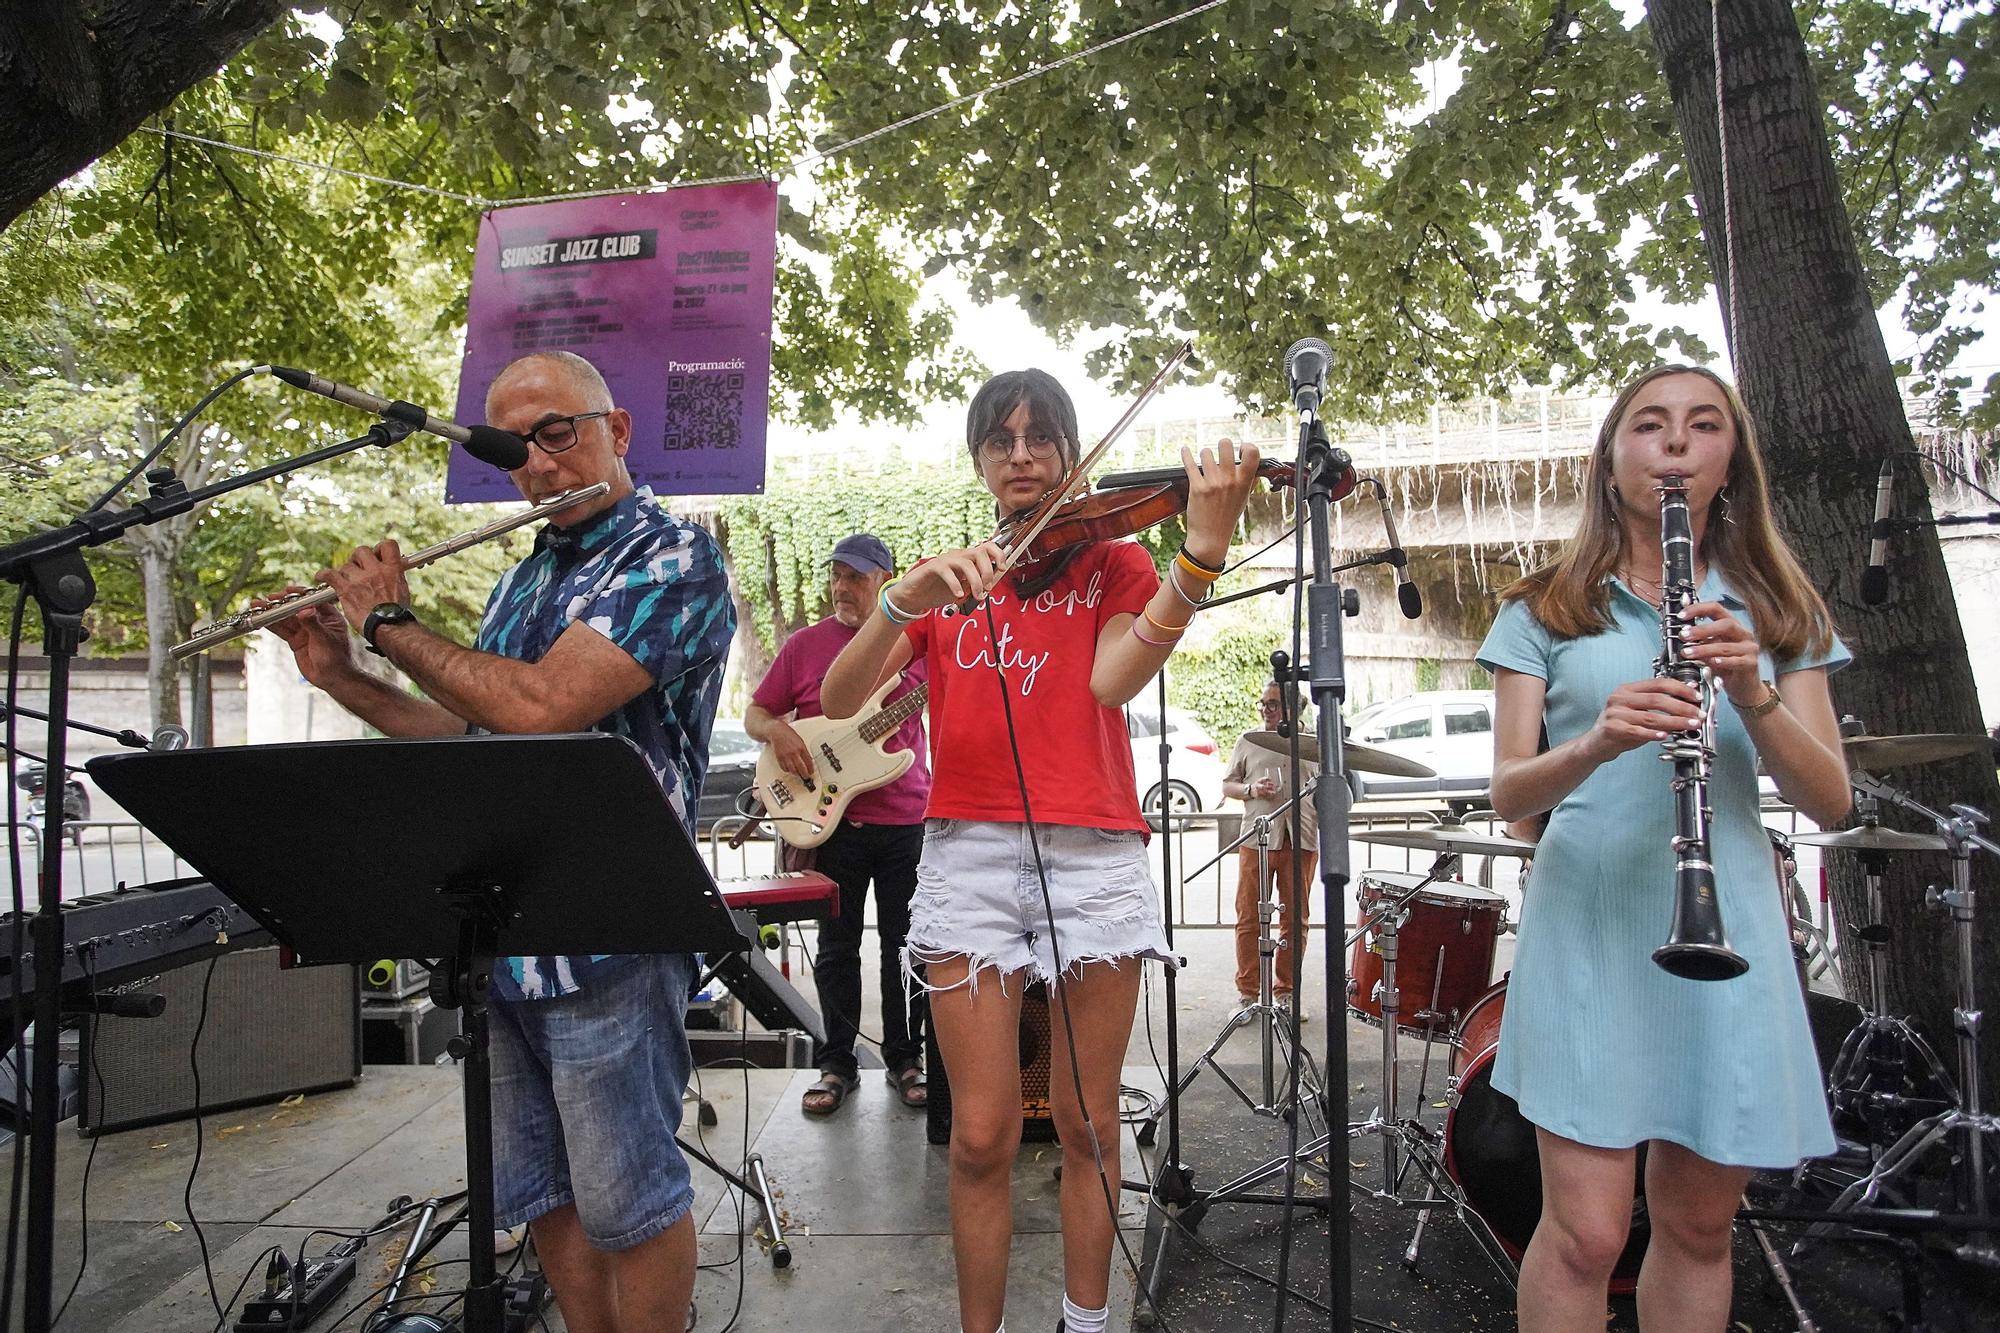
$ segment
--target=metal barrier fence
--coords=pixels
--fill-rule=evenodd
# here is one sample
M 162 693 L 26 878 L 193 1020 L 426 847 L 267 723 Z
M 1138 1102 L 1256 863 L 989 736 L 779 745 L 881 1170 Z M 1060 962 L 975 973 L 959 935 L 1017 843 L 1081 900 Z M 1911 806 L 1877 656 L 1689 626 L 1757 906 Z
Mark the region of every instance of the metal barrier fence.
M 1152 856 L 1157 880 L 1161 836 L 1170 843 L 1176 892 L 1173 906 L 1176 928 L 1217 929 L 1234 926 L 1238 855 L 1233 852 L 1216 859 L 1218 850 L 1239 838 L 1245 828 L 1241 811 L 1224 810 L 1170 816 L 1163 836 L 1156 816 Z M 109 891 L 121 883 L 136 885 L 183 877 L 192 872 L 176 855 L 135 821 L 88 821 L 65 825 L 77 834 L 64 849 L 65 897 Z M 703 841 L 710 872 L 718 879 L 754 878 L 774 873 L 776 843 L 759 833 L 732 850 L 726 844 L 745 821 L 732 817 L 713 824 Z M 1370 872 L 1422 872 L 1433 859 L 1430 853 L 1357 841 L 1349 843 L 1353 877 Z M 1441 811 L 1422 809 L 1372 809 L 1365 803 L 1350 815 L 1354 831 L 1432 826 L 1444 818 Z M 41 827 L 27 822 L 13 824 L 15 852 L 31 906 L 40 862 Z M 1474 882 L 1509 894 L 1515 888 L 1519 864 L 1497 858 L 1467 858 L 1463 874 Z M 1791 835 L 1815 827 L 1788 805 L 1767 802 L 1763 822 Z M 1799 879 L 1817 901 L 1819 849 L 1799 847 Z M 1315 877 L 1308 914 L 1310 920 L 1327 921 L 1321 886 Z M 1476 811 L 1465 818 L 1475 830 L 1498 831 L 1497 816 Z
M 1175 929 L 1233 929 L 1239 858 L 1234 851 L 1216 860 L 1218 851 L 1241 836 L 1246 825 L 1239 809 L 1168 816 L 1163 836 L 1160 817 L 1154 815 L 1155 840 L 1150 850 L 1156 882 L 1159 876 L 1160 837 L 1169 841 L 1176 890 L 1173 904 Z M 717 822 L 707 833 L 706 850 L 710 871 L 719 879 L 754 877 L 773 873 L 775 844 L 759 832 L 733 850 L 725 844 L 746 821 L 734 817 Z M 1362 875 L 1375 872 L 1420 873 L 1431 867 L 1432 853 L 1353 840 L 1350 844 L 1350 888 L 1344 919 L 1353 922 L 1356 883 Z M 1445 818 L 1444 810 L 1363 803 L 1349 815 L 1353 832 L 1433 826 Z M 1520 863 L 1512 858 L 1467 857 L 1458 873 L 1472 882 L 1502 892 L 1518 919 Z M 1816 827 L 1788 805 L 1772 801 L 1763 806 L 1763 823 L 1789 835 Z M 1799 879 L 1817 903 L 1820 885 L 1818 848 L 1799 848 Z M 1327 922 L 1322 883 L 1315 877 L 1309 891 L 1308 920 Z M 1499 833 L 1501 823 L 1492 811 L 1473 811 L 1463 821 L 1477 831 Z
M 177 855 L 135 821 L 95 821 L 65 822 L 66 845 L 63 850 L 63 886 L 65 899 L 109 891 L 123 884 L 135 886 L 183 877 L 193 873 Z M 12 847 L 23 877 L 23 886 L 28 908 L 33 911 L 43 843 L 41 826 L 23 821 L 12 825 Z

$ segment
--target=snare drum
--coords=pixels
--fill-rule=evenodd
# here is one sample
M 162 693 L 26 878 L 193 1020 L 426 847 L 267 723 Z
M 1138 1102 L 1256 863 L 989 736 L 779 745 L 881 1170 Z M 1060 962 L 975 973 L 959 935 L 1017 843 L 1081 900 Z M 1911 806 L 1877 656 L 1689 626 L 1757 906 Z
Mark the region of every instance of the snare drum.
M 1516 1100 L 1492 1087 L 1490 1077 L 1498 1043 L 1508 984 L 1505 978 L 1470 1005 L 1457 1030 L 1453 1044 L 1448 1114 L 1445 1127 L 1445 1167 L 1463 1191 L 1468 1205 L 1484 1220 L 1509 1256 L 1519 1262 L 1540 1219 L 1542 1198 L 1536 1130 L 1520 1113 Z M 1633 1217 L 1627 1243 L 1615 1267 L 1608 1291 L 1615 1295 L 1632 1295 L 1650 1234 L 1643 1193 L 1645 1146 L 1636 1154 Z
M 1425 885 L 1406 902 L 1397 937 L 1397 984 L 1401 999 L 1398 1027 L 1413 1032 L 1451 1032 L 1463 1012 L 1490 986 L 1497 936 L 1504 924 L 1505 897 L 1494 891 L 1458 881 L 1436 881 Z M 1353 946 L 1348 980 L 1349 1007 L 1362 1018 L 1382 1022 L 1381 988 L 1383 984 L 1380 923 L 1361 932 Z M 1401 898 L 1425 880 L 1421 874 L 1371 871 L 1358 878 L 1358 900 L 1363 919 L 1388 903 Z

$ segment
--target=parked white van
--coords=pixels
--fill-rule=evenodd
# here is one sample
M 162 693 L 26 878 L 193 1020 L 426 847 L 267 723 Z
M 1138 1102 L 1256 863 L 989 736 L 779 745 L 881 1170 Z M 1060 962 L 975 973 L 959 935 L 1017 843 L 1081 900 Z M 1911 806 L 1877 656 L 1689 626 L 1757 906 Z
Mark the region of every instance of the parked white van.
M 1348 721 L 1348 739 L 1419 761 L 1437 772 L 1435 778 L 1421 779 L 1352 772 L 1348 776 L 1357 799 L 1436 794 L 1457 805 L 1485 804 L 1488 798 L 1494 754 L 1493 716 L 1495 695 L 1491 690 L 1422 691 L 1367 706 Z

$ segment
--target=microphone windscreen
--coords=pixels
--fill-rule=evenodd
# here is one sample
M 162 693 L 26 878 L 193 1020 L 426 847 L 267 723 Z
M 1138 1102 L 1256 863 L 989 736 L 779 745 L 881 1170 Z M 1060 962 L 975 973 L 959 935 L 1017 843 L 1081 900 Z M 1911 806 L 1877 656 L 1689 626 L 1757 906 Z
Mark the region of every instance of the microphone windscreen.
M 467 452 L 477 459 L 505 471 L 512 471 L 526 465 L 529 445 L 522 437 L 506 430 L 482 424 L 467 426 L 468 438 L 464 446 Z
M 1398 598 L 1402 614 L 1407 618 L 1416 619 L 1422 616 L 1422 603 L 1420 590 L 1414 582 L 1401 582 L 1398 586 Z
M 1870 565 L 1864 569 L 1861 584 L 1861 599 L 1866 605 L 1877 606 L 1887 603 L 1889 590 L 1889 577 L 1886 567 Z

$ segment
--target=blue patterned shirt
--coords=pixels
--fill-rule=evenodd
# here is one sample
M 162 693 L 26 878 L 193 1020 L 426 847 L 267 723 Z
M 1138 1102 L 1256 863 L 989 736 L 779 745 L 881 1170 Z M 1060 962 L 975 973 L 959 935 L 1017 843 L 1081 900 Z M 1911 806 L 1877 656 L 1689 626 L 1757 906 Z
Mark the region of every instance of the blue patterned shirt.
M 721 550 L 705 529 L 670 514 L 650 492 L 642 490 L 571 529 L 544 526 L 530 556 L 504 574 L 489 600 L 475 645 L 476 649 L 530 663 L 541 659 L 573 622 L 582 622 L 618 646 L 652 674 L 654 683 L 593 728 L 629 738 L 645 756 L 671 806 L 692 832 L 707 761 L 708 743 L 736 621 Z M 494 995 L 501 1000 L 538 999 L 571 994 L 622 964 L 627 955 L 514 957 L 494 971 Z

